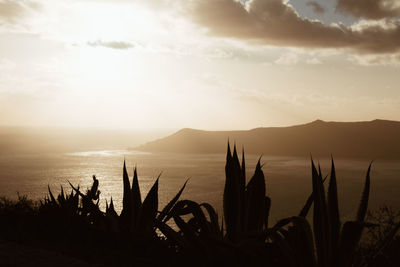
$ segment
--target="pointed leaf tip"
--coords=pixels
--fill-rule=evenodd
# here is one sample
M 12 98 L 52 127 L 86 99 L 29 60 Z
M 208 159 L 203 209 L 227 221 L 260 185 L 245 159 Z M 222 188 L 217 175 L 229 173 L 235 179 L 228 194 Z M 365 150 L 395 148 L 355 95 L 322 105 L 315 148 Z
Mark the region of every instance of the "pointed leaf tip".
M 256 169 L 261 169 L 262 165 L 261 167 L 261 163 L 262 155 L 261 155 L 258 160 L 256 167 Z
M 317 173 L 316 167 L 315 166 L 314 161 L 311 155 L 311 163 L 312 171 L 315 171 Z
M 229 139 L 228 138 L 227 149 L 227 160 L 229 158 L 230 159 L 232 155 L 231 156 L 231 151 Z

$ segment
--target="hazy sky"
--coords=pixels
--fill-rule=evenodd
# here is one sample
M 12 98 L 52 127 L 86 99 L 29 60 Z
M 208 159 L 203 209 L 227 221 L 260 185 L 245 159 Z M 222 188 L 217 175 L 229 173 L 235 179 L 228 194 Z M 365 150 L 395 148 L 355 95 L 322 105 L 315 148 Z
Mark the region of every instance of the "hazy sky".
M 400 0 L 247 0 L 87 0 L 0 0 L 0 125 L 104 127 L 140 129 L 162 128 L 247 129 L 262 126 L 275 126 L 302 123 L 318 119 L 340 121 L 370 120 L 377 118 L 400 120 Z

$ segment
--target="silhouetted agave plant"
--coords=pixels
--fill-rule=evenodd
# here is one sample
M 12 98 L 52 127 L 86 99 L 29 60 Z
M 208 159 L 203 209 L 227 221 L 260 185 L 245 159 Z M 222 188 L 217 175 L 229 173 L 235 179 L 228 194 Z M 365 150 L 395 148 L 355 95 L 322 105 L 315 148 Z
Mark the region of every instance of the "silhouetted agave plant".
M 142 203 L 142 199 L 139 185 L 136 166 L 133 175 L 132 185 L 130 185 L 129 177 L 126 169 L 126 165 L 124 161 L 123 174 L 123 206 L 119 220 L 121 231 L 136 234 L 144 235 L 155 234 L 156 223 L 158 228 L 165 228 L 165 218 L 177 202 L 185 187 L 186 182 L 174 198 L 165 206 L 161 212 L 158 212 L 158 189 L 159 175 Z M 109 212 L 115 213 L 112 207 L 112 202 L 110 202 Z
M 215 239 L 220 239 L 235 243 L 242 240 L 256 237 L 261 240 L 265 239 L 266 230 L 268 225 L 268 219 L 271 201 L 269 197 L 265 196 L 265 180 L 259 159 L 253 176 L 246 187 L 245 158 L 243 152 L 242 163 L 240 165 L 235 145 L 232 155 L 229 144 L 228 145 L 225 170 L 226 176 L 223 200 L 224 222 L 220 225 L 217 212 L 210 204 L 206 203 L 199 204 L 195 202 L 187 200 L 180 201 L 176 204 L 175 208 L 166 219 L 174 218 L 175 222 L 181 230 L 188 229 L 187 225 L 191 224 L 193 232 L 204 235 L 211 236 Z M 194 217 L 186 223 L 179 217 L 190 214 Z
M 226 177 L 223 200 L 224 217 L 226 228 L 226 238 L 230 241 L 236 242 L 244 238 L 251 236 L 257 236 L 262 239 L 265 239 L 265 232 L 268 226 L 268 222 L 271 200 L 266 194 L 264 173 L 261 168 L 260 159 L 258 162 L 253 176 L 246 186 L 246 176 L 244 150 L 242 154 L 242 165 L 240 165 L 237 153 L 236 146 L 234 146 L 233 154 L 231 154 L 229 143 L 228 147 L 225 170 Z
M 73 216 L 78 215 L 79 209 L 79 197 L 78 193 L 74 193 L 73 189 L 70 194 L 65 195 L 62 186 L 61 191 L 59 195 L 55 198 L 49 186 L 48 188 L 49 195 L 45 197 L 43 201 L 40 201 L 39 211 L 44 212 L 57 212 L 64 215 L 69 218 Z
M 228 143 L 227 159 L 225 168 L 226 176 L 224 195 L 224 216 L 220 224 L 217 212 L 210 204 L 206 203 L 199 204 L 193 201 L 187 200 L 178 201 L 168 214 L 164 218 L 163 222 L 168 222 L 172 217 L 179 231 L 177 232 L 166 224 L 157 227 L 162 231 L 169 241 L 173 242 L 179 250 L 195 252 L 202 256 L 197 259 L 207 265 L 214 264 L 228 264 L 232 265 L 254 264 L 264 262 L 268 253 L 265 242 L 270 204 L 270 198 L 265 196 L 265 181 L 259 160 L 253 176 L 246 187 L 245 165 L 244 152 L 241 166 L 240 164 L 235 146 L 232 154 Z
M 312 178 L 313 190 L 311 195 L 299 216 L 292 217 L 281 220 L 276 226 L 269 230 L 268 237 L 279 246 L 282 253 L 285 257 L 288 266 L 297 266 L 346 267 L 355 266 L 356 261 L 355 257 L 364 227 L 372 226 L 364 221 L 368 206 L 370 186 L 370 173 L 371 165 L 369 166 L 361 199 L 355 220 L 351 221 L 346 221 L 342 226 L 340 221 L 335 168 L 333 158 L 327 196 L 323 184 L 323 179 L 319 168 L 318 172 L 312 160 Z M 313 215 L 313 229 L 310 225 L 306 218 L 310 205 L 310 200 L 314 204 Z M 391 239 L 400 226 L 398 224 L 386 239 Z M 290 224 L 287 228 L 283 226 Z

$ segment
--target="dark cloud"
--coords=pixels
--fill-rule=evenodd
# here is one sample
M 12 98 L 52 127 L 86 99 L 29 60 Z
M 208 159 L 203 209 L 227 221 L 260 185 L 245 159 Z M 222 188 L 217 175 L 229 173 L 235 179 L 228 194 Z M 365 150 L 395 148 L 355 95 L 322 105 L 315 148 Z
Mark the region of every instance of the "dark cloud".
M 338 0 L 336 11 L 347 15 L 351 15 L 358 18 L 376 19 L 389 18 L 394 18 L 400 16 L 400 6 L 398 0 Z
M 251 0 L 244 6 L 238 2 L 230 0 L 202 0 L 196 2 L 192 7 L 190 15 L 194 22 L 207 28 L 212 35 L 235 38 L 266 45 L 286 46 L 310 48 L 345 48 L 361 53 L 392 53 L 400 51 L 400 20 L 394 20 L 378 23 L 366 22 L 362 25 L 348 27 L 341 24 L 337 25 L 326 25 L 319 21 L 300 17 L 291 5 L 286 4 L 281 0 Z
M 95 47 L 105 47 L 113 49 L 129 49 L 134 47 L 134 44 L 128 42 L 116 41 L 106 41 L 99 40 L 95 41 L 86 43 L 90 46 Z
M 25 16 L 29 10 L 35 10 L 40 8 L 40 4 L 36 2 L 32 1 L 14 0 L 2 0 L 4 1 L 0 1 L 0 19 L 6 21 L 10 23 L 14 22 L 18 19 Z
M 325 8 L 318 3 L 319 2 L 314 1 L 310 1 L 309 3 L 308 1 L 306 5 L 312 8 L 314 13 L 319 14 L 324 14 L 326 12 Z

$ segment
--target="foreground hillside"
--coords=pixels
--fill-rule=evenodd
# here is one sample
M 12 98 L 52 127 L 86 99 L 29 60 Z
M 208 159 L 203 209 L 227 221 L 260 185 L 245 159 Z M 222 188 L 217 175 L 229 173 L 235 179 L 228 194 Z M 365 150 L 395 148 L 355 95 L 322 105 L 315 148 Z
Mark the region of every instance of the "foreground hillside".
M 400 158 L 400 121 L 377 120 L 362 122 L 326 122 L 317 120 L 307 124 L 288 127 L 276 127 L 260 128 L 244 131 L 206 131 L 191 129 L 183 129 L 170 136 L 147 143 L 134 149 L 152 152 L 200 153 L 223 153 L 228 139 L 236 142 L 239 147 L 244 146 L 246 153 L 282 156 L 306 156 L 310 154 L 321 157 L 333 155 L 337 157 L 350 157 L 376 159 L 389 159 Z

